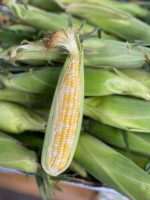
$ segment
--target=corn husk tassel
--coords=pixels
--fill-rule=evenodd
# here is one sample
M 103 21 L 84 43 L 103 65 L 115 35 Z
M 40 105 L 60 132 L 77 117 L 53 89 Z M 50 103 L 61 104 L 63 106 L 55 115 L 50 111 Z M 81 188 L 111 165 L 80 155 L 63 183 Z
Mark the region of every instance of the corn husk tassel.
M 45 171 L 52 176 L 56 176 L 64 171 L 68 167 L 72 160 L 77 143 L 81 125 L 83 109 L 84 90 L 83 67 L 83 53 L 82 46 L 80 42 L 79 35 L 73 28 L 68 28 L 66 32 L 59 31 L 54 33 L 51 37 L 49 42 L 44 45 L 48 48 L 60 47 L 64 49 L 68 52 L 68 56 L 61 72 L 55 92 L 51 109 L 48 121 L 44 143 L 42 154 L 42 165 Z

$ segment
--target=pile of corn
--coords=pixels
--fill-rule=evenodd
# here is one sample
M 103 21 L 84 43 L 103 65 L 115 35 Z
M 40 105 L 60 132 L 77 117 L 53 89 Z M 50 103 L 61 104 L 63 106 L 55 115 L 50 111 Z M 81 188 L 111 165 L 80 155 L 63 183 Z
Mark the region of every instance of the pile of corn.
M 37 182 L 40 187 L 41 181 L 45 180 L 49 190 L 52 186 L 51 179 L 59 179 L 59 174 L 63 173 L 66 178 L 76 174 L 77 178 L 95 182 L 100 182 L 117 191 L 132 200 L 150 200 L 150 194 L 150 104 L 150 28 L 148 22 L 150 11 L 136 3 L 128 3 L 111 0 L 43 0 L 32 0 L 16 2 L 12 0 L 2 0 L 3 7 L 0 12 L 1 23 L 0 32 L 0 157 L 0 167 L 14 169 L 36 175 Z M 95 33 L 89 38 L 90 33 L 96 27 L 102 28 L 101 39 Z M 50 191 L 47 193 L 43 182 L 41 193 L 44 200 L 50 195 Z M 68 14 L 72 15 L 72 24 L 68 29 Z M 80 27 L 84 20 L 86 22 L 83 27 Z

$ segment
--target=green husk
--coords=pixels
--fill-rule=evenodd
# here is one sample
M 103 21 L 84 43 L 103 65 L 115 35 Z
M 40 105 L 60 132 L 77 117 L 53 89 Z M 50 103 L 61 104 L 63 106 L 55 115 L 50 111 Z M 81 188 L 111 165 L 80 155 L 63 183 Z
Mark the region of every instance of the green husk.
M 115 150 L 132 161 L 138 166 L 145 171 L 146 171 L 146 167 L 149 162 L 150 162 L 149 158 L 143 157 L 141 155 L 137 155 L 132 153 L 129 154 L 129 153 L 123 150 L 116 148 L 112 148 Z
M 147 61 L 148 57 L 150 57 L 150 52 L 149 48 L 138 46 L 133 46 L 133 48 L 130 44 L 123 42 L 94 38 L 90 38 L 86 40 L 85 39 L 83 46 L 84 47 L 85 61 L 84 59 L 85 66 L 93 66 L 97 67 L 104 66 L 108 66 L 118 68 L 139 68 L 143 66 Z M 33 42 L 23 45 L 17 47 L 12 53 L 10 57 L 13 62 L 17 61 L 33 65 L 42 65 L 48 63 L 48 61 L 55 62 L 64 62 L 66 56 L 62 54 L 58 54 L 58 52 L 54 50 L 55 51 L 46 51 L 42 42 L 43 41 L 38 41 L 40 42 Z
M 149 70 L 141 69 L 122 69 L 124 70 L 120 70 L 128 76 L 136 80 L 144 85 L 149 88 L 150 88 L 150 74 Z
M 115 35 L 123 39 L 128 40 L 136 40 L 134 39 L 141 40 L 150 41 L 150 27 L 145 23 L 135 18 L 131 15 L 127 13 L 116 8 L 113 8 L 102 4 L 96 5 L 98 4 L 79 3 L 75 3 L 66 7 L 66 11 L 74 15 L 83 19 L 87 20 L 87 22 L 95 26 L 100 26 L 103 30 L 107 32 Z
M 8 29 L 9 30 L 17 32 L 32 34 L 36 34 L 37 30 L 36 32 L 36 29 L 31 26 L 20 24 L 14 24 L 10 26 L 8 26 L 6 30 Z
M 150 184 L 150 176 L 130 160 L 120 154 L 108 146 L 97 139 L 85 133 L 81 134 L 77 149 L 75 155 L 74 159 L 83 167 L 93 176 L 100 181 L 101 181 L 106 184 L 110 187 L 116 190 L 132 200 L 139 200 L 143 199 L 145 200 L 149 200 L 150 194 L 149 190 Z
M 68 15 L 65 13 L 61 13 L 54 14 L 56 13 L 47 12 L 43 10 L 37 8 L 33 6 L 29 6 L 28 4 L 27 8 L 23 5 L 22 4 L 18 4 L 10 0 L 3 0 L 3 3 L 12 11 L 14 16 L 17 18 L 19 18 L 20 22 L 31 26 L 37 29 L 37 30 L 53 32 L 54 31 L 61 30 L 65 31 L 68 26 Z M 87 33 L 92 31 L 94 27 L 86 23 L 83 28 L 83 32 Z M 119 39 L 112 35 L 107 34 L 102 31 L 102 37 L 106 39 L 108 39 L 119 40 Z M 72 17 L 72 21 L 75 27 L 80 27 L 81 23 L 82 25 L 83 19 L 82 21 L 78 19 Z M 46 3 L 47 4 L 48 3 L 44 1 L 40 2 L 44 7 Z M 39 0 L 38 1 L 34 0 L 31 0 L 35 2 L 34 3 L 38 4 L 39 2 Z M 49 5 L 47 8 L 51 5 L 49 3 Z M 30 17 L 32 14 L 32 18 Z
M 79 163 L 74 160 L 73 160 L 70 165 L 69 169 L 78 175 L 83 178 L 87 178 L 87 174 L 86 170 L 82 167 L 81 166 Z
M 31 110 L 23 106 L 12 103 L 1 101 L 0 102 L 0 130 L 3 131 L 16 134 L 19 133 L 29 130 L 32 131 L 37 131 L 42 132 L 46 129 L 45 128 L 46 123 L 44 119 L 39 116 Z
M 123 135 L 125 133 L 128 141 L 129 146 L 129 150 L 134 153 L 141 154 L 139 155 L 145 156 L 150 158 L 150 135 L 146 133 L 141 133 L 125 131 L 125 132 L 123 130 L 110 126 L 103 124 L 93 120 L 86 120 L 85 123 L 86 130 L 91 134 L 96 137 L 108 144 L 125 150 L 126 148 L 126 144 Z
M 137 4 L 133 2 L 121 2 L 113 0 L 86 0 L 86 3 L 91 3 L 103 5 L 109 5 L 110 7 L 119 9 L 131 14 L 134 16 L 141 18 L 142 18 L 146 17 L 149 13 L 149 11 L 148 10 L 141 7 Z M 81 0 L 56 0 L 56 2 L 60 5 L 65 8 L 66 5 L 71 5 L 73 3 L 83 3 L 83 1 Z
M 45 1 L 41 0 L 29 0 L 28 3 L 34 6 L 42 9 L 48 11 L 56 11 L 54 12 L 58 11 L 61 11 L 62 9 L 52 0 L 43 0 Z
M 0 42 L 2 43 L 2 47 L 5 48 L 7 48 L 11 46 L 18 45 L 22 42 L 21 41 L 25 40 L 29 40 L 30 41 L 34 39 L 35 38 L 36 30 L 32 27 L 24 25 L 16 24 L 15 25 L 7 26 L 2 27 L 0 30 Z
M 105 96 L 103 97 L 96 97 L 86 98 L 84 104 L 84 115 L 85 115 L 93 119 L 101 122 L 105 124 L 119 128 L 130 131 L 141 132 L 150 132 L 150 102 L 134 98 L 129 97 L 117 96 Z
M 2 132 L 0 132 L 0 145 L 1 149 L 0 154 L 0 167 L 14 169 L 28 173 L 36 173 L 38 168 L 37 157 L 34 151 L 29 150 L 23 146 L 20 142 L 10 136 L 7 135 Z
M 38 108 L 42 107 L 49 108 L 50 101 L 51 97 L 49 96 L 37 94 L 23 91 L 8 89 L 10 88 L 6 88 L 4 89 L 0 89 L 0 100 L 7 101 L 15 103 L 19 103 L 20 104 L 25 105 L 31 108 Z
M 19 22 L 33 27 L 37 29 L 38 30 L 47 31 L 51 31 L 51 32 L 59 30 L 66 30 L 68 26 L 68 17 L 64 12 L 64 15 L 60 15 L 42 10 L 33 6 L 28 5 L 26 8 L 23 4 L 15 3 L 14 1 L 8 0 L 3 0 L 3 4 L 9 8 L 13 13 L 14 16 L 19 19 Z M 93 26 L 86 24 L 85 25 L 82 31 L 89 32 L 93 29 Z M 72 19 L 74 26 L 80 27 L 81 23 L 81 21 L 74 18 L 72 18 Z
M 56 87 L 61 68 L 59 67 L 50 67 L 48 68 L 44 68 L 40 70 L 33 70 L 32 72 L 28 72 L 16 74 L 12 74 L 11 77 L 0 74 L 0 78 L 1 82 L 7 89 L 2 90 L 0 95 L 0 99 L 5 100 L 14 101 L 18 100 L 18 102 L 23 103 L 27 105 L 39 105 L 49 101 L 48 99 L 50 95 L 53 95 Z M 111 68 L 106 68 L 108 69 L 102 68 L 86 68 L 84 73 L 85 77 L 85 96 L 102 96 L 106 95 L 115 94 L 128 95 L 135 96 L 146 99 L 146 100 L 150 100 L 150 90 L 143 85 L 141 83 L 130 78 L 118 70 Z M 20 93 L 20 101 L 16 98 L 17 92 Z M 35 101 L 37 97 L 37 102 Z

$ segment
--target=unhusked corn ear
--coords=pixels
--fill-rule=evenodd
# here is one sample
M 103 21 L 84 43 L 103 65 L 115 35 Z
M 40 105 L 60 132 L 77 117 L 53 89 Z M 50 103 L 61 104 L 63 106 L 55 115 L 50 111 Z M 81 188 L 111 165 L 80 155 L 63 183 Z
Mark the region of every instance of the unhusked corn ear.
M 109 5 L 110 7 L 119 9 L 127 12 L 128 13 L 132 14 L 132 15 L 140 18 L 144 18 L 145 17 L 149 14 L 147 9 L 145 9 L 141 7 L 137 4 L 133 2 L 125 2 L 113 0 L 86 0 L 86 3 L 94 4 L 92 3 L 99 5 L 99 4 L 102 5 Z M 83 0 L 56 0 L 54 1 L 59 3 L 60 6 L 62 3 L 62 6 L 71 5 L 73 3 L 83 3 Z
M 4 102 L 6 101 L 0 101 L 0 130 L 15 134 L 20 133 L 26 131 L 35 131 L 44 132 L 46 123 L 44 119 L 38 115 L 28 108 L 25 107 L 14 103 Z
M 133 46 L 125 42 L 121 42 L 112 40 L 101 39 L 101 40 L 95 37 L 93 37 L 84 41 L 84 52 L 85 56 L 84 61 L 84 65 L 87 66 L 95 67 L 108 66 L 118 68 L 140 68 L 146 63 L 150 56 L 150 49 L 146 47 L 138 46 Z M 58 52 L 54 51 L 46 52 L 44 46 L 41 41 L 37 41 L 39 42 L 30 42 L 27 44 L 21 45 L 16 48 L 11 54 L 10 57 L 13 62 L 17 61 L 18 62 L 24 63 L 36 66 L 39 65 L 46 64 L 49 60 L 55 62 L 64 62 L 66 55 L 62 54 L 58 54 Z
M 93 119 L 101 122 L 105 124 L 119 128 L 130 131 L 141 132 L 145 132 L 149 133 L 150 131 L 150 102 L 143 100 L 135 98 L 120 96 L 104 96 L 102 97 L 96 97 L 86 98 L 84 101 L 84 114 L 89 117 Z
M 0 131 L 0 167 L 8 168 L 17 170 L 22 171 L 28 173 L 37 173 L 38 169 L 38 165 L 39 165 L 37 161 L 37 156 L 35 152 L 28 149 L 23 146 L 20 142 L 12 137 Z
M 45 11 L 36 7 L 28 5 L 26 8 L 23 4 L 17 3 L 15 1 L 11 0 L 2 0 L 2 3 L 10 9 L 15 17 L 22 23 L 28 25 L 29 25 L 37 29 L 37 30 L 46 31 L 53 31 L 62 30 L 62 31 L 66 30 L 66 29 L 68 25 L 68 18 L 67 14 L 62 15 Z M 85 24 L 83 32 L 84 30 L 86 33 L 90 31 L 94 27 L 88 24 Z M 81 21 L 75 18 L 72 18 L 73 24 L 78 27 L 81 23 Z M 32 14 L 32 19 L 31 17 Z
M 150 157 L 150 135 L 146 133 L 142 132 L 142 133 L 126 131 L 110 126 L 109 126 L 93 120 L 87 119 L 88 120 L 84 120 L 85 129 L 91 134 L 96 137 L 108 144 L 125 150 L 126 148 L 126 144 L 123 135 L 124 134 L 127 136 L 128 144 L 130 151 L 147 157 Z
M 44 143 L 42 155 L 42 165 L 45 171 L 52 176 L 56 176 L 65 170 L 69 165 L 72 159 L 76 146 L 80 130 L 81 123 L 83 110 L 84 89 L 83 86 L 83 58 L 82 47 L 78 35 L 73 28 L 69 28 L 65 33 L 61 31 L 56 32 L 51 36 L 50 41 L 50 48 L 57 47 L 61 46 L 62 47 L 69 52 L 67 59 L 60 75 L 56 89 L 48 122 Z
M 150 194 L 150 178 L 149 174 L 144 171 L 140 168 L 133 162 L 114 150 L 110 147 L 94 137 L 86 133 L 81 133 L 77 148 L 75 154 L 74 158 L 80 165 L 86 169 L 88 173 L 95 177 L 95 178 L 121 193 L 130 199 L 135 200 L 149 200 Z
M 75 3 L 65 7 L 67 12 L 72 14 L 75 16 L 85 19 L 89 23 L 95 26 L 100 26 L 103 30 L 107 32 L 115 35 L 119 37 L 120 38 L 127 40 L 135 40 L 135 39 L 139 40 L 150 41 L 150 29 L 149 25 L 137 19 L 128 13 L 125 12 L 116 8 L 113 8 L 108 5 L 100 4 L 99 5 L 91 3 Z

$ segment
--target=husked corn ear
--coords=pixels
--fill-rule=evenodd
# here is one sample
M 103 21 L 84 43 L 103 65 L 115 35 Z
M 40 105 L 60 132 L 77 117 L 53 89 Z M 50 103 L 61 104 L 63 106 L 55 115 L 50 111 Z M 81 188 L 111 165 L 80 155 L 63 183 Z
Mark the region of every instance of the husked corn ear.
M 73 60 L 69 65 L 68 69 L 65 74 L 60 90 L 57 103 L 57 108 L 56 115 L 58 112 L 58 116 L 56 116 L 55 127 L 54 126 L 55 132 L 55 136 L 54 141 L 52 147 L 52 151 L 50 155 L 51 159 L 50 161 L 50 165 L 53 169 L 58 168 L 56 169 L 61 169 L 66 163 L 69 157 L 70 153 L 74 140 L 77 125 L 79 117 L 79 109 L 80 89 L 80 85 L 79 66 L 79 62 L 75 60 Z
M 83 110 L 83 97 L 84 99 L 83 90 L 84 92 L 83 83 L 83 70 L 82 61 L 83 57 L 82 52 L 82 47 L 79 39 L 79 35 L 75 33 L 75 29 L 69 28 L 65 33 L 61 31 L 56 32 L 51 36 L 50 41 L 47 45 L 51 48 L 60 46 L 65 48 L 69 54 L 59 78 L 55 93 L 49 118 L 44 143 L 42 155 L 42 165 L 45 171 L 50 175 L 55 176 L 59 174 L 65 170 L 69 165 L 72 159 L 75 149 L 77 142 L 78 137 L 80 130 L 82 116 Z

